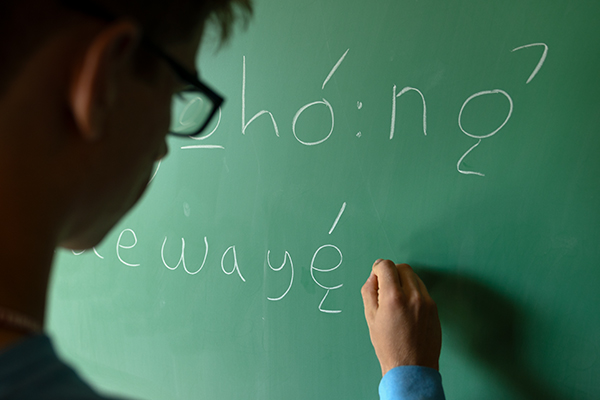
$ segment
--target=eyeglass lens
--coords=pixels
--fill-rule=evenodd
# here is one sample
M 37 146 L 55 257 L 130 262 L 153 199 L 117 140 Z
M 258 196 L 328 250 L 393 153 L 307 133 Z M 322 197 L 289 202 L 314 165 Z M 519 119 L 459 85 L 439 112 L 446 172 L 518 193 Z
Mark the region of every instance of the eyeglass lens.
M 200 129 L 204 126 L 211 115 L 215 106 L 213 100 L 203 93 L 199 91 L 184 91 L 178 93 L 173 96 L 171 112 L 171 121 L 170 132 L 174 134 L 184 136 L 197 134 Z

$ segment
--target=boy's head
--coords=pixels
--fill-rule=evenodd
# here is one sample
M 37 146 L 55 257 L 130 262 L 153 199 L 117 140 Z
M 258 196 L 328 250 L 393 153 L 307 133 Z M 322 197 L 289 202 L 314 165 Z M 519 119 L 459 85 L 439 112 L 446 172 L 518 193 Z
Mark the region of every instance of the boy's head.
M 220 40 L 226 40 L 232 31 L 233 23 L 239 15 L 246 17 L 251 11 L 250 0 L 63 0 L 1 0 L 0 5 L 0 37 L 4 38 L 0 43 L 0 91 L 7 83 L 11 77 L 32 51 L 51 35 L 81 18 L 81 9 L 104 9 L 118 17 L 130 19 L 138 23 L 144 34 L 159 43 L 175 43 L 187 40 L 198 30 L 207 27 L 215 28 Z
M 166 154 L 165 136 L 168 129 L 172 95 L 185 86 L 170 64 L 145 45 L 143 38 L 148 39 L 189 72 L 195 75 L 195 58 L 202 34 L 208 22 L 218 27 L 222 38 L 227 37 L 237 11 L 250 12 L 249 0 L 112 0 L 78 1 L 8 0 L 0 4 L 0 35 L 5 38 L 0 44 L 0 185 L 7 194 L 1 201 L 0 212 L 9 225 L 38 230 L 36 239 L 71 248 L 86 248 L 96 245 L 138 199 L 146 187 L 154 162 Z

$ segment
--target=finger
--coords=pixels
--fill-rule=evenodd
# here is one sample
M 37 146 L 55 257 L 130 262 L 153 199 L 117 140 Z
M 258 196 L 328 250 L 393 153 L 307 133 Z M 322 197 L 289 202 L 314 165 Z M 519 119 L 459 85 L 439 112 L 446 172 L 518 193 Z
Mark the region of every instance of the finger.
M 415 277 L 416 277 L 419 288 L 422 295 L 427 298 L 431 298 L 431 297 L 426 286 L 420 277 L 415 273 Z
M 420 290 L 417 276 L 412 269 L 408 264 L 400 264 L 396 265 L 403 289 L 404 293 L 410 296 L 410 294 L 421 294 Z
M 379 289 L 379 300 L 380 302 L 385 299 L 393 298 L 397 298 L 403 294 L 403 290 L 399 274 L 395 264 L 389 260 L 383 260 L 373 265 L 373 273 L 377 278 Z
M 378 305 L 378 283 L 376 275 L 372 273 L 367 280 L 363 286 L 361 290 L 365 312 L 365 315 L 368 316 L 377 309 Z

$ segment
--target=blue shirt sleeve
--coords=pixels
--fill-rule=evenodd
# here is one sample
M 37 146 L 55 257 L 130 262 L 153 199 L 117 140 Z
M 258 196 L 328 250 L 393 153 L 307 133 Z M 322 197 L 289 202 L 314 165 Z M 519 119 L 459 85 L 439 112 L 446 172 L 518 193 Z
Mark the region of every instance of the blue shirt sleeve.
M 387 372 L 380 382 L 379 389 L 380 400 L 445 400 L 440 373 L 436 370 L 431 368 L 419 366 L 399 366 Z

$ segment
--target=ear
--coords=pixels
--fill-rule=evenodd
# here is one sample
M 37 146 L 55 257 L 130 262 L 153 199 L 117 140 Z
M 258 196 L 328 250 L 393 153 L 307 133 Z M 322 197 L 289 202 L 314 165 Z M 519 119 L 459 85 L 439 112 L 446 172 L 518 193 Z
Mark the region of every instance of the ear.
M 79 66 L 75 71 L 71 80 L 70 95 L 69 101 L 77 128 L 80 134 L 85 140 L 92 141 L 99 139 L 102 135 L 106 124 L 107 115 L 115 101 L 119 88 L 118 72 L 133 62 L 133 54 L 139 45 L 141 33 L 137 25 L 129 21 L 119 21 L 100 31 L 88 45 L 84 53 Z

